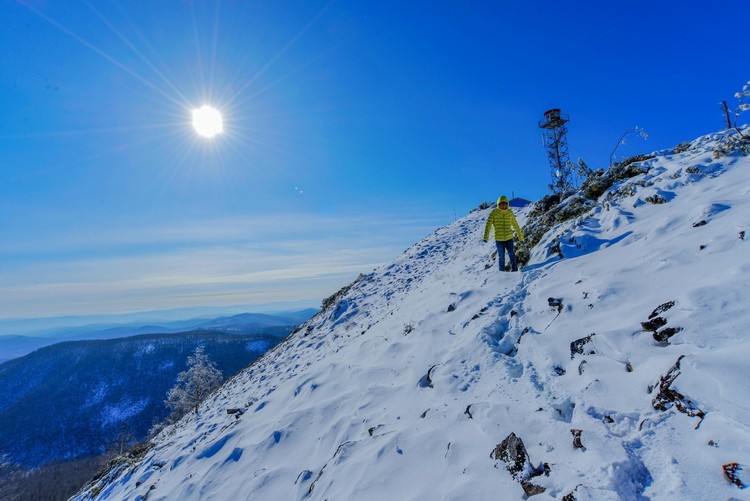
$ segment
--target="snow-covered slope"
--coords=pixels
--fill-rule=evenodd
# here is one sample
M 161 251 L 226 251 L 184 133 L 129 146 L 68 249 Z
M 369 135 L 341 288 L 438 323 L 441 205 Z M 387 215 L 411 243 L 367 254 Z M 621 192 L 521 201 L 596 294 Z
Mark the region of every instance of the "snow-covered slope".
M 531 461 L 518 476 L 546 490 L 533 499 L 747 499 L 750 493 L 729 482 L 722 465 L 738 462 L 737 480 L 750 484 L 750 352 L 748 282 L 750 275 L 750 236 L 742 241 L 739 232 L 750 230 L 750 161 L 739 156 L 712 159 L 712 137 L 704 137 L 682 153 L 662 152 L 643 163 L 648 172 L 614 185 L 588 213 L 552 228 L 532 253 L 530 264 L 520 273 L 500 273 L 490 257 L 495 246 L 480 242 L 487 210 L 477 211 L 429 236 L 388 265 L 360 278 L 297 332 L 227 384 L 201 408 L 199 416 L 188 416 L 141 458 L 113 470 L 81 494 L 79 499 L 260 500 L 434 500 L 523 499 L 524 489 L 493 451 L 511 432 L 523 441 Z M 548 473 L 528 478 L 532 469 L 543 471 L 546 462 Z M 549 249 L 559 242 L 563 258 Z M 574 446 L 574 433 L 580 433 L 580 447 Z

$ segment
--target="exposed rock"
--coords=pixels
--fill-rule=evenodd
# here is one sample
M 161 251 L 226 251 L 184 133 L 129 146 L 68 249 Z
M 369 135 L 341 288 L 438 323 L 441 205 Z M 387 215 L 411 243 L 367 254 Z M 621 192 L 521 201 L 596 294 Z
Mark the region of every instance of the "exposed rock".
M 668 339 L 684 329 L 681 327 L 668 327 L 652 334 L 653 338 L 662 346 L 665 346 L 669 345 Z
M 368 431 L 369 436 L 374 436 L 374 433 L 381 428 L 385 426 L 386 425 L 379 424 L 381 425 L 374 426 L 369 428 Z M 424 414 L 425 416 L 427 412 L 426 410 L 422 417 L 424 417 Z
M 545 492 L 546 488 L 531 483 L 525 480 L 521 480 L 520 483 L 525 493 L 528 497 L 539 494 Z
M 675 304 L 675 301 L 669 301 L 660 305 L 656 308 L 654 310 L 649 316 L 648 319 L 650 320 L 667 311 L 672 308 Z
M 658 329 L 666 325 L 667 321 L 664 317 L 656 317 L 646 322 L 642 322 L 641 324 L 644 331 L 651 332 L 655 333 Z
M 631 372 L 634 370 L 632 365 L 630 361 L 627 361 L 626 364 L 626 371 L 630 373 Z
M 447 312 L 451 312 L 455 311 L 456 307 L 456 306 L 453 302 L 452 305 L 451 303 L 447 309 Z
M 515 480 L 519 481 L 527 496 L 532 496 L 544 492 L 545 488 L 533 484 L 528 480 L 542 474 L 549 475 L 550 469 L 549 465 L 545 463 L 541 468 L 535 469 L 532 465 L 525 447 L 521 439 L 512 433 L 495 447 L 490 456 L 494 459 L 504 462 L 508 471 Z
M 648 321 L 640 323 L 644 331 L 651 332 L 654 339 L 660 346 L 668 346 L 668 340 L 677 333 L 684 329 L 680 327 L 669 327 L 659 331 L 664 326 L 667 324 L 667 319 L 660 315 L 670 309 L 675 305 L 675 301 L 670 301 L 657 306 L 649 316 Z
M 585 355 L 591 355 L 596 353 L 593 349 L 585 350 L 585 346 L 590 342 L 595 333 L 592 334 L 574 341 L 570 343 L 570 347 L 571 361 L 575 356 L 576 354 Z
M 563 307 L 563 303 L 562 298 L 555 298 L 552 297 L 548 298 L 548 305 L 552 308 L 557 310 L 559 314 L 562 311 Z
M 579 365 L 578 369 L 579 375 L 582 375 L 585 369 L 584 368 L 587 363 L 586 359 L 585 361 L 584 359 Z
M 228 415 L 235 415 L 235 417 L 239 418 L 243 413 L 244 415 L 245 410 L 240 408 L 227 408 L 226 411 Z
M 584 449 L 585 451 L 585 448 L 582 443 L 581 438 L 582 430 L 580 429 L 571 429 L 571 432 L 574 437 L 573 442 L 574 447 L 580 449 Z
M 697 227 L 703 226 L 707 224 L 707 221 L 705 220 L 700 220 L 692 225 L 694 228 Z
M 522 440 L 512 433 L 494 448 L 491 458 L 502 461 L 506 464 L 507 469 L 515 479 L 527 477 L 533 470 L 526 450 Z
M 516 347 L 514 347 L 513 354 L 512 356 L 515 356 L 515 352 L 517 351 L 517 345 L 519 345 L 523 336 L 529 332 L 530 332 L 530 326 L 529 328 L 528 326 L 523 329 L 516 342 Z
M 467 406 L 465 410 L 465 414 L 468 415 L 469 419 L 473 419 L 473 416 L 470 409 L 471 409 L 471 404 Z
M 425 388 L 433 388 L 433 383 L 431 377 L 432 372 L 436 366 L 437 365 L 433 365 L 428 371 L 426 375 L 421 378 L 418 384 L 420 387 Z
M 670 370 L 659 379 L 658 385 L 658 392 L 651 402 L 655 410 L 663 411 L 668 409 L 672 403 L 679 411 L 693 417 L 697 417 L 700 419 L 698 423 L 695 427 L 697 429 L 705 416 L 705 412 L 699 409 L 696 403 L 670 387 L 675 380 L 680 374 L 680 363 L 685 355 L 681 355 Z
M 724 473 L 726 477 L 730 482 L 736 486 L 741 489 L 744 489 L 748 486 L 742 482 L 737 473 L 743 469 L 741 465 L 735 462 L 722 465 Z

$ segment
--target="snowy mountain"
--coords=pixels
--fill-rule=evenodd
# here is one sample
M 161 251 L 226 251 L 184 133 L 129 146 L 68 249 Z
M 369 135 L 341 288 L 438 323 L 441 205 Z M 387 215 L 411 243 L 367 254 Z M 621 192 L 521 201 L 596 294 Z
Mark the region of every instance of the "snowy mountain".
M 201 330 L 187 333 L 144 335 L 108 340 L 62 342 L 42 348 L 31 354 L 0 364 L 0 456 L 2 460 L 30 468 L 56 461 L 85 458 L 103 453 L 117 441 L 120 434 L 127 433 L 131 440 L 144 440 L 155 420 L 162 421 L 169 412 L 164 403 L 167 393 L 176 383 L 178 373 L 187 369 L 187 359 L 198 346 L 204 346 L 207 353 L 226 377 L 231 376 L 279 342 L 274 336 L 236 335 Z
M 147 334 L 156 334 L 177 333 L 198 330 L 220 331 L 233 334 L 258 335 L 262 334 L 282 338 L 289 334 L 295 327 L 308 319 L 318 311 L 307 309 L 303 310 L 275 314 L 247 313 L 211 318 L 206 317 L 146 324 L 133 322 L 116 324 L 98 323 L 38 331 L 32 336 L 22 336 L 18 335 L 0 336 L 0 363 L 25 355 L 39 348 L 63 341 L 76 340 L 110 339 Z M 43 321 L 53 322 L 53 319 Z M 31 319 L 28 324 L 34 324 Z M 17 321 L 8 323 L 23 323 Z
M 539 500 L 747 499 L 750 476 L 750 399 L 748 278 L 750 274 L 750 240 L 740 238 L 750 227 L 750 159 L 736 155 L 714 159 L 712 153 L 718 134 L 644 157 L 627 176 L 617 180 L 602 193 L 582 204 L 580 193 L 549 210 L 564 212 L 577 204 L 574 218 L 552 224 L 530 251 L 528 265 L 519 273 L 500 273 L 492 257 L 493 245 L 480 242 L 488 210 L 476 211 L 425 238 L 391 263 L 367 274 L 326 301 L 325 308 L 286 340 L 227 383 L 194 414 L 160 435 L 153 446 L 117 463 L 75 499 L 224 500 L 522 499 L 528 494 Z M 529 235 L 541 219 L 538 206 L 516 212 Z

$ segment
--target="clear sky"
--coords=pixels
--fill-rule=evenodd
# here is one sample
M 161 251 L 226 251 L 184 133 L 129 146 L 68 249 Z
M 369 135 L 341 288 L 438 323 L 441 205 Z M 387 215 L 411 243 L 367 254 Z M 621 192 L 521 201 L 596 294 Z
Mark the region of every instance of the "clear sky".
M 667 148 L 723 127 L 720 100 L 736 106 L 734 95 L 750 78 L 750 41 L 744 25 L 749 11 L 746 1 L 507 2 L 316 0 L 231 1 L 161 0 L 1 0 L 0 13 L 0 319 L 110 313 L 206 306 L 313 306 L 356 277 L 391 259 L 438 227 L 503 193 L 536 200 L 546 193 L 550 172 L 537 123 L 546 109 L 559 107 L 570 116 L 568 141 L 572 160 L 582 157 L 592 168 L 606 167 L 620 136 L 636 125 L 645 128 L 650 138 L 633 137 L 616 151 L 618 157 Z M 191 126 L 191 110 L 208 103 L 223 113 L 225 131 L 211 140 L 198 136 Z

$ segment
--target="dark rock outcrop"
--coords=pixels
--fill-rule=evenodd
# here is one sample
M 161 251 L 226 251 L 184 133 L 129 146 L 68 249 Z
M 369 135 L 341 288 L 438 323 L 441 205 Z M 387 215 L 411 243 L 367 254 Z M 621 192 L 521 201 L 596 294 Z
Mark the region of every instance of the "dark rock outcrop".
M 436 365 L 433 365 L 428 371 L 420 380 L 418 384 L 420 388 L 433 388 L 433 382 L 431 378 L 431 375 Z
M 659 389 L 656 395 L 652 400 L 652 405 L 655 410 L 665 411 L 672 405 L 681 412 L 693 417 L 698 417 L 700 420 L 695 428 L 697 429 L 705 416 L 705 412 L 698 408 L 697 404 L 679 392 L 670 387 L 681 373 L 680 364 L 685 355 L 681 355 L 670 370 L 665 374 L 661 376 L 658 383 L 655 387 Z M 654 387 L 650 388 L 652 392 Z
M 591 340 L 596 333 L 593 333 L 589 335 L 574 341 L 570 343 L 570 349 L 571 361 L 575 356 L 576 354 L 585 355 L 590 355 L 595 354 L 595 350 L 591 349 L 586 350 L 585 347 Z
M 681 327 L 667 327 L 661 330 L 659 330 L 667 324 L 667 319 L 660 315 L 670 309 L 675 305 L 675 301 L 670 301 L 657 306 L 649 316 L 647 321 L 641 323 L 643 331 L 651 332 L 654 339 L 660 346 L 665 346 L 669 345 L 669 339 L 676 334 L 684 329 Z
M 725 476 L 728 480 L 730 482 L 735 485 L 740 489 L 744 489 L 747 487 L 738 476 L 738 472 L 742 470 L 742 466 L 735 462 L 722 465 Z
M 581 436 L 583 430 L 579 429 L 571 429 L 571 432 L 574 438 L 573 441 L 574 448 L 586 450 L 582 443 Z
M 656 333 L 658 329 L 666 325 L 667 321 L 664 317 L 656 317 L 652 319 L 641 323 L 643 330 L 647 332 L 651 332 Z
M 530 459 L 522 440 L 513 433 L 512 433 L 495 447 L 490 456 L 494 459 L 504 462 L 508 471 L 514 479 L 520 483 L 526 495 L 531 496 L 545 492 L 545 488 L 531 483 L 530 479 L 543 474 L 548 476 L 551 468 L 546 463 L 539 468 L 534 468 L 531 463 Z

